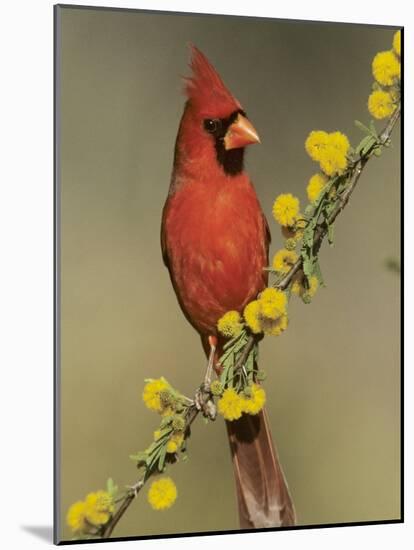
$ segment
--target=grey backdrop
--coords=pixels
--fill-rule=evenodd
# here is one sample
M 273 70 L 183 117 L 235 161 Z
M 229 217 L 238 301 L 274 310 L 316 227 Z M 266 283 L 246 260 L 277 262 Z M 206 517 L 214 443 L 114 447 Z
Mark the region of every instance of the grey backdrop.
M 128 455 L 148 445 L 158 419 L 144 407 L 140 397 L 144 378 L 163 375 L 184 392 L 191 394 L 203 375 L 205 361 L 198 338 L 179 310 L 160 252 L 159 238 L 160 218 L 169 183 L 175 137 L 184 103 L 180 75 L 187 74 L 188 42 L 192 41 L 207 55 L 241 103 L 261 135 L 262 144 L 248 149 L 247 166 L 271 225 L 274 252 L 282 243 L 278 227 L 270 220 L 273 198 L 281 192 L 295 192 L 304 201 L 306 183 L 317 167 L 305 154 L 303 143 L 310 129 L 342 130 L 355 144 L 361 137 L 352 120 L 369 121 L 366 103 L 372 81 L 370 64 L 375 52 L 390 48 L 394 30 L 374 27 L 222 17 L 163 15 L 117 11 L 62 9 L 61 14 L 61 288 L 61 490 L 62 538 L 72 537 L 64 524 L 67 507 L 88 492 L 102 487 L 109 475 L 121 486 L 133 482 L 137 473 Z M 385 259 L 399 255 L 400 145 L 397 128 L 391 149 L 368 165 L 350 205 L 337 222 L 335 247 L 323 246 L 322 266 L 327 285 L 308 307 L 295 300 L 290 305 L 290 328 L 280 339 L 266 339 L 261 347 L 261 366 L 267 370 L 268 408 L 272 429 L 296 505 L 300 525 L 399 518 L 400 444 L 400 417 L 399 276 L 383 268 Z M 113 533 L 118 536 L 237 529 L 233 476 L 223 423 L 220 419 L 213 425 L 196 422 L 189 446 L 190 460 L 171 469 L 180 496 L 171 511 L 152 512 L 143 492 Z

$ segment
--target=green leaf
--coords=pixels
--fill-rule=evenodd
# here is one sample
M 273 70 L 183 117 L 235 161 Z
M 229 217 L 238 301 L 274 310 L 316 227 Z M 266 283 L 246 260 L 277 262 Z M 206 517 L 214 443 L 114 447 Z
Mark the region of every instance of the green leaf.
M 362 156 L 364 156 L 372 147 L 375 143 L 376 143 L 377 139 L 375 136 L 369 135 L 362 139 L 356 149 L 358 154 Z
M 173 416 L 171 415 L 170 415 L 162 418 L 160 425 L 160 429 L 162 429 L 169 425 L 172 420 Z
M 328 224 L 328 231 L 327 235 L 329 244 L 332 246 L 333 246 L 334 242 L 334 225 L 332 224 Z
M 305 211 L 305 216 L 309 218 L 312 214 L 314 209 L 314 206 L 311 204 L 310 204 L 306 206 Z
M 167 446 L 165 445 L 164 445 L 161 450 L 159 456 L 158 465 L 158 469 L 161 473 L 163 471 L 166 457 Z
M 113 497 L 117 492 L 118 490 L 118 486 L 114 484 L 112 478 L 108 478 L 106 485 L 107 493 L 108 491 L 109 495 Z
M 303 261 L 303 271 L 305 275 L 308 279 L 312 276 L 313 272 L 313 262 L 308 258 L 310 257 L 306 257 Z
M 369 126 L 371 133 L 371 135 L 377 139 L 378 139 L 378 134 L 375 125 L 374 121 L 371 118 L 370 122 L 370 126 Z
M 148 456 L 146 452 L 137 452 L 139 453 L 129 455 L 129 458 L 135 462 L 140 463 L 145 463 L 146 461 Z
M 369 134 L 367 135 L 371 135 L 371 130 L 361 122 L 359 120 L 355 120 L 354 122 L 355 126 L 361 130 L 363 132 Z
M 316 261 L 314 265 L 314 275 L 316 276 L 321 287 L 324 287 L 325 285 L 322 274 L 320 266 L 319 261 Z

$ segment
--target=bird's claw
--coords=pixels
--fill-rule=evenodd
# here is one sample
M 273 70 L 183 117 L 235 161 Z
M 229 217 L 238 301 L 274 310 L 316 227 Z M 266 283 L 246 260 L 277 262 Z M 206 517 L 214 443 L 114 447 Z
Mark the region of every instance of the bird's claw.
M 197 390 L 195 394 L 194 402 L 196 407 L 198 411 L 202 412 L 203 416 L 211 420 L 215 420 L 216 416 L 216 407 L 212 398 L 210 391 L 209 385 L 203 383 Z

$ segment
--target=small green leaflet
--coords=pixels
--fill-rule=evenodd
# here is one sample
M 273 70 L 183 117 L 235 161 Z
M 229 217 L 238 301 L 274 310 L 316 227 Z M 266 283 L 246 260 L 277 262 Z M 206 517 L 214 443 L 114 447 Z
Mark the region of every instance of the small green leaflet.
M 113 497 L 114 497 L 118 490 L 118 486 L 114 484 L 112 478 L 108 478 L 106 485 L 106 489 L 110 496 Z

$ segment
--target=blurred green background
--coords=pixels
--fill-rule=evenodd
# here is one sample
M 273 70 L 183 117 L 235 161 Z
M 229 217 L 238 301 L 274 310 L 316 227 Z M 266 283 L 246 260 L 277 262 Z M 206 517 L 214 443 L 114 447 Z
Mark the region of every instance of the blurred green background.
M 137 473 L 128 455 L 147 446 L 159 419 L 146 409 L 140 399 L 144 378 L 165 375 L 171 383 L 190 396 L 204 375 L 205 361 L 198 337 L 182 315 L 162 261 L 159 240 L 161 212 L 169 184 L 175 138 L 184 103 L 180 75 L 188 74 L 188 41 L 193 42 L 209 57 L 260 133 L 262 144 L 248 149 L 247 166 L 272 229 L 272 252 L 283 244 L 278 227 L 271 220 L 272 201 L 280 192 L 294 192 L 305 202 L 305 185 L 317 167 L 304 152 L 304 140 L 311 129 L 342 130 L 355 145 L 362 137 L 353 120 L 369 121 L 366 104 L 372 81 L 370 66 L 374 53 L 391 47 L 393 28 L 207 16 L 147 14 L 138 12 L 60 8 L 61 22 L 61 456 L 61 495 L 62 539 L 72 536 L 64 524 L 67 507 L 90 491 L 102 488 L 110 475 L 121 486 L 135 481 Z M 335 248 L 322 247 L 322 267 L 327 287 L 319 292 L 311 306 L 291 301 L 289 330 L 278 339 L 266 338 L 261 347 L 261 366 L 267 370 L 268 408 L 272 429 L 297 509 L 299 525 L 393 519 L 400 517 L 400 277 L 384 267 L 387 258 L 399 258 L 400 151 L 399 126 L 393 137 L 393 147 L 368 165 L 348 208 L 337 222 Z M 190 460 L 171 469 L 180 495 L 174 507 L 166 512 L 151 511 L 144 493 L 130 508 L 113 534 L 123 536 L 238 529 L 229 449 L 222 419 L 208 426 L 197 420 L 189 446 Z

